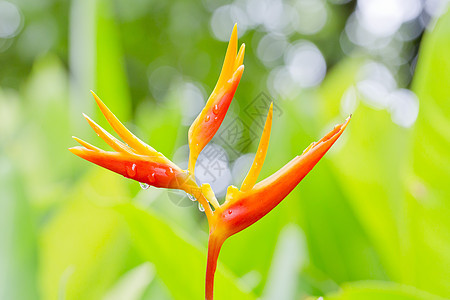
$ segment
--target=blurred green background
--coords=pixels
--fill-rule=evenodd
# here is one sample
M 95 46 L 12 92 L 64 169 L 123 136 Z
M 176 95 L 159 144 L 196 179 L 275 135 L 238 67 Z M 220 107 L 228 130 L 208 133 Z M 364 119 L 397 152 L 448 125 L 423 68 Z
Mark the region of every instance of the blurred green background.
M 303 0 L 169 1 L 147 0 L 0 0 L 0 299 L 202 299 L 206 261 L 207 227 L 205 215 L 183 194 L 153 188 L 143 190 L 134 182 L 88 163 L 71 154 L 67 148 L 75 145 L 72 134 L 108 150 L 80 115 L 83 111 L 110 130 L 88 91 L 92 88 L 121 120 L 144 141 L 185 167 L 187 158 L 187 129 L 205 102 L 218 77 L 232 26 L 237 21 L 240 41 L 246 43 L 245 72 L 226 119 L 211 145 L 222 158 L 202 157 L 198 181 L 209 181 L 221 200 L 228 184 L 239 185 L 250 164 L 261 132 L 258 120 L 251 112 L 256 106 L 265 115 L 267 99 L 274 99 L 276 106 L 271 142 L 261 178 L 271 174 L 353 112 L 353 119 L 345 133 L 319 164 L 277 208 L 253 226 L 230 238 L 222 249 L 216 281 L 216 299 L 414 299 L 442 299 L 450 297 L 450 19 L 445 0 Z M 227 131 L 233 128 L 239 132 L 232 141 Z

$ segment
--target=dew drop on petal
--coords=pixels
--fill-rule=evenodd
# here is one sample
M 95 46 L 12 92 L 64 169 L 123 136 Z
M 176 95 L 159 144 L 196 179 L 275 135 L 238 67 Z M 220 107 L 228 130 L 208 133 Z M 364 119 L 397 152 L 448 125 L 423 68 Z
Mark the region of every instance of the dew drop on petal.
M 187 193 L 188 198 L 192 201 L 196 201 L 196 198 L 191 194 Z
M 210 120 L 210 116 L 208 114 L 205 119 L 206 123 L 207 122 Z
M 131 166 L 127 165 L 126 168 L 127 175 L 130 177 L 132 177 L 136 176 L 136 172 L 137 172 L 136 168 L 137 168 L 136 164 L 132 164 Z
M 213 108 L 213 112 L 216 116 L 219 112 L 219 108 L 217 104 L 215 104 Z
M 141 188 L 145 190 L 149 188 L 149 185 L 145 183 L 140 183 Z
M 150 183 L 154 183 L 156 181 L 155 174 L 154 172 L 148 176 L 149 181 Z
M 204 212 L 205 210 L 202 204 L 198 203 L 198 207 L 199 211 Z
M 166 171 L 166 175 L 169 175 L 167 176 L 172 175 L 174 174 L 174 173 L 173 169 L 171 168 L 173 167 L 169 167 L 168 171 L 167 169 Z
M 230 214 L 232 214 L 232 210 L 228 210 L 228 214 L 232 215 Z

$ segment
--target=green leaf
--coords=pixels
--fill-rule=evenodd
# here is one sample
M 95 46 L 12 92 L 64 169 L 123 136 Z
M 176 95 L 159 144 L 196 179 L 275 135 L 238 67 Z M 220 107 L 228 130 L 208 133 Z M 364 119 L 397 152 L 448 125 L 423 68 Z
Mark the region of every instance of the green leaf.
M 123 275 L 117 281 L 113 287 L 109 291 L 104 298 L 104 300 L 121 300 L 125 299 L 130 300 L 138 300 L 142 299 L 147 287 L 151 284 L 153 280 L 155 275 L 155 271 L 153 266 L 149 263 L 144 263 L 129 271 Z
M 18 172 L 14 169 L 14 165 L 9 161 L 0 156 L 0 263 L 0 299 L 38 299 L 37 278 L 37 270 L 38 264 L 36 252 L 37 252 L 37 243 L 35 227 L 35 223 L 29 201 L 30 199 L 25 193 L 23 188 L 24 184 L 23 179 Z
M 99 97 L 104 100 L 107 105 L 116 116 L 122 121 L 126 121 L 130 118 L 131 112 L 131 101 L 128 87 L 127 78 L 118 28 L 115 22 L 111 1 L 102 0 L 97 3 L 97 34 L 96 47 L 97 51 L 96 64 L 96 92 Z
M 339 182 L 338 177 L 339 172 L 332 167 L 330 160 L 340 160 L 339 154 L 331 158 L 331 153 L 325 157 L 303 181 L 299 187 L 298 195 L 304 218 L 305 228 L 312 264 L 338 283 L 349 281 L 368 279 L 386 279 L 386 275 L 381 263 L 380 256 L 373 240 L 368 237 L 366 230 L 352 206 L 351 201 Z
M 163 221 L 150 213 L 136 208 L 131 205 L 122 205 L 117 207 L 117 210 L 122 213 L 129 225 L 132 237 L 136 247 L 144 258 L 154 264 L 158 275 L 168 288 L 173 298 L 178 300 L 191 299 L 200 299 L 204 298 L 204 285 L 206 265 L 206 249 L 201 250 L 195 246 L 195 242 L 184 237 L 180 230 L 175 230 Z M 255 299 L 254 296 L 241 290 L 236 284 L 235 278 L 219 264 L 216 274 L 215 285 L 215 299 Z
M 377 300 L 381 299 L 386 300 L 444 300 L 439 297 L 414 288 L 414 287 L 387 282 L 368 281 L 366 282 L 358 282 L 344 285 L 339 293 L 325 297 L 324 300 Z
M 356 83 L 356 75 L 366 59 L 363 57 L 349 57 L 341 61 L 333 68 L 329 72 L 320 87 L 319 91 L 320 101 L 317 101 L 319 106 L 319 115 L 325 120 L 329 121 L 339 116 L 341 105 L 341 99 L 349 87 Z
M 412 272 L 409 281 L 420 288 L 446 297 L 450 297 L 450 286 L 448 282 L 450 275 L 450 217 L 450 187 L 449 183 L 450 173 L 450 102 L 450 10 L 437 21 L 434 28 L 426 33 L 422 42 L 413 84 L 413 88 L 420 100 L 420 106 L 419 115 L 414 128 L 414 134 L 412 154 L 412 170 L 407 170 L 414 174 L 407 177 L 406 188 L 408 196 L 408 216 L 410 220 L 410 231 L 409 235 L 411 246 L 409 255 Z
M 179 133 L 185 135 L 184 139 L 187 139 L 187 129 L 180 125 L 181 121 L 181 112 L 178 99 L 167 99 L 164 105 L 156 104 L 149 101 L 146 101 L 139 106 L 136 115 L 136 123 L 139 127 L 136 129 L 140 129 L 146 134 L 140 134 L 143 140 L 160 152 L 170 158 L 174 153 L 177 142 L 177 137 Z
M 405 153 L 409 144 L 410 132 L 394 124 L 386 111 L 376 111 L 366 106 L 362 101 L 355 111 L 347 130 L 326 156 L 332 160 L 331 169 L 339 184 L 332 189 L 342 196 L 342 205 L 337 206 L 338 200 L 334 205 L 346 213 L 350 213 L 350 218 L 342 218 L 342 226 L 348 227 L 343 231 L 343 236 L 338 238 L 338 244 L 351 236 L 350 247 L 340 248 L 348 259 L 340 269 L 335 269 L 342 275 L 349 276 L 354 280 L 358 278 L 384 279 L 388 278 L 398 281 L 404 280 L 409 271 L 408 267 L 409 263 L 404 252 L 408 249 L 407 238 L 404 234 L 407 230 L 407 218 L 404 212 L 404 197 L 402 185 L 402 172 L 407 160 Z M 326 121 L 335 120 L 340 115 L 341 99 L 345 91 L 355 83 L 357 73 L 363 61 L 362 59 L 348 58 L 335 67 L 322 85 L 320 92 L 322 106 L 320 112 Z M 358 270 L 358 262 L 352 264 L 351 259 L 354 254 L 367 267 L 363 267 L 364 271 Z M 331 191 L 324 199 L 328 199 L 333 196 Z M 329 178 L 324 185 L 328 187 L 331 183 Z M 345 201 L 351 206 L 345 208 Z M 334 200 L 326 200 L 330 205 Z M 317 251 L 323 251 L 323 245 Z M 364 253 L 363 257 L 356 253 Z M 327 193 L 321 190 L 317 193 Z M 333 239 L 337 235 L 332 233 Z
M 403 194 L 401 177 L 406 158 L 404 154 L 407 148 L 408 135 L 406 130 L 394 124 L 386 111 L 376 111 L 360 104 L 356 111 L 343 137 L 346 141 L 332 162 L 337 170 L 338 178 L 352 208 L 374 247 L 388 278 L 397 281 L 402 281 L 408 262 L 401 253 L 407 245 L 402 242 L 405 238 L 400 233 L 406 230 L 406 218 L 403 207 Z
M 125 225 L 120 215 L 111 206 L 110 202 L 122 201 L 126 194 L 122 178 L 108 171 L 101 170 L 93 176 L 86 177 L 79 186 L 74 186 L 74 191 L 68 198 L 66 203 L 49 223 L 44 228 L 40 242 L 40 270 L 41 288 L 44 299 L 100 299 L 121 274 L 123 270 L 125 262 L 130 260 L 130 244 Z

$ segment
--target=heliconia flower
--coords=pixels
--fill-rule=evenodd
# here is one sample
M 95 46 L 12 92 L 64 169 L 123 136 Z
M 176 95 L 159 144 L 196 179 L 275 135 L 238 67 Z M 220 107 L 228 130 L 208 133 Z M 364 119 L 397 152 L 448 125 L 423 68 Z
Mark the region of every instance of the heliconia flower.
M 112 171 L 139 182 L 160 188 L 180 189 L 189 192 L 196 189 L 201 190 L 187 171 L 183 170 L 164 156 L 164 155 L 142 141 L 129 131 L 106 106 L 95 93 L 91 91 L 100 109 L 108 122 L 118 135 L 123 139 L 124 143 L 114 137 L 87 116 L 83 114 L 89 124 L 94 130 L 107 144 L 117 152 L 105 151 L 90 144 L 76 137 L 72 137 L 84 147 L 75 147 L 68 149 L 74 154 L 86 160 Z M 205 198 L 201 194 L 198 198 L 199 202 L 210 210 Z
M 237 34 L 237 25 L 235 24 L 231 35 L 223 65 L 222 70 L 217 83 L 204 108 L 197 117 L 191 126 L 188 135 L 190 152 L 188 169 L 191 174 L 194 174 L 195 163 L 200 153 L 213 137 L 219 128 L 227 112 L 243 73 L 244 69 L 243 63 L 245 48 L 245 44 L 242 44 L 237 54 L 238 41 Z
M 196 161 L 200 153 L 217 132 L 224 118 L 232 100 L 243 71 L 244 43 L 237 54 L 237 29 L 234 25 L 221 73 L 218 82 L 204 108 L 190 127 L 188 136 L 190 149 L 188 170 L 183 170 L 157 151 L 131 133 L 93 92 L 94 98 L 110 125 L 123 141 L 118 140 L 85 115 L 86 119 L 94 130 L 115 152 L 104 151 L 80 139 L 73 137 L 83 146 L 68 149 L 73 153 L 86 160 L 136 181 L 160 188 L 180 189 L 192 195 L 204 209 L 209 225 L 209 237 L 205 292 L 205 300 L 212 300 L 214 279 L 217 261 L 221 247 L 226 239 L 255 223 L 279 204 L 299 183 L 312 169 L 338 139 L 349 123 L 350 117 L 342 124 L 338 125 L 320 140 L 307 147 L 300 156 L 294 158 L 277 172 L 256 184 L 268 150 L 273 114 L 273 102 L 270 106 L 263 132 L 253 163 L 240 188 L 229 186 L 223 205 L 218 202 L 209 183 L 198 185 L 193 175 Z
M 225 202 L 214 211 L 214 215 L 209 222 L 210 233 L 208 248 L 208 253 L 205 294 L 207 300 L 213 299 L 213 293 L 214 275 L 221 246 L 227 238 L 251 225 L 263 217 L 279 204 L 300 182 L 304 178 L 331 147 L 340 136 L 350 121 L 350 117 L 342 124 L 337 126 L 320 140 L 312 144 L 303 151 L 302 155 L 296 157 L 275 173 L 259 183 L 255 184 L 265 158 L 269 142 L 273 105 L 271 104 L 264 129 L 254 161 L 240 189 L 233 186 L 228 186 Z

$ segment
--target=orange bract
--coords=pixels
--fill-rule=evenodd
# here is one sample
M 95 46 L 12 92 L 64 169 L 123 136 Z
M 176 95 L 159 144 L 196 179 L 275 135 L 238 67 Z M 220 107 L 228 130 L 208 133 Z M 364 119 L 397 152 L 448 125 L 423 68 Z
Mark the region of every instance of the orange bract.
M 313 168 L 342 134 L 350 121 L 350 117 L 342 124 L 338 125 L 320 140 L 307 147 L 300 156 L 294 158 L 277 172 L 256 184 L 268 150 L 273 114 L 273 102 L 270 106 L 263 132 L 253 163 L 240 188 L 229 186 L 223 205 L 218 202 L 210 185 L 206 183 L 199 186 L 193 176 L 197 157 L 213 137 L 219 128 L 226 114 L 244 70 L 243 61 L 245 48 L 243 44 L 237 54 L 237 30 L 235 25 L 231 36 L 222 70 L 215 88 L 205 106 L 191 126 L 188 133 L 190 151 L 188 170 L 183 170 L 157 151 L 132 134 L 114 115 L 98 97 L 93 93 L 95 100 L 111 126 L 123 141 L 117 139 L 84 114 L 91 127 L 115 152 L 104 151 L 78 138 L 73 138 L 83 146 L 68 149 L 73 153 L 82 158 L 131 179 L 156 187 L 183 190 L 193 195 L 204 208 L 208 219 L 209 231 L 208 257 L 206 275 L 205 296 L 207 300 L 213 299 L 214 275 L 221 246 L 227 238 L 251 225 L 267 214 L 283 200 Z
M 191 126 L 188 133 L 190 154 L 189 155 L 189 164 L 188 169 L 191 174 L 194 174 L 195 164 L 200 153 L 213 137 L 219 128 L 227 112 L 243 73 L 244 69 L 243 63 L 245 48 L 244 43 L 237 54 L 237 26 L 235 25 L 230 39 L 222 70 L 217 83 L 204 108 L 197 117 Z

